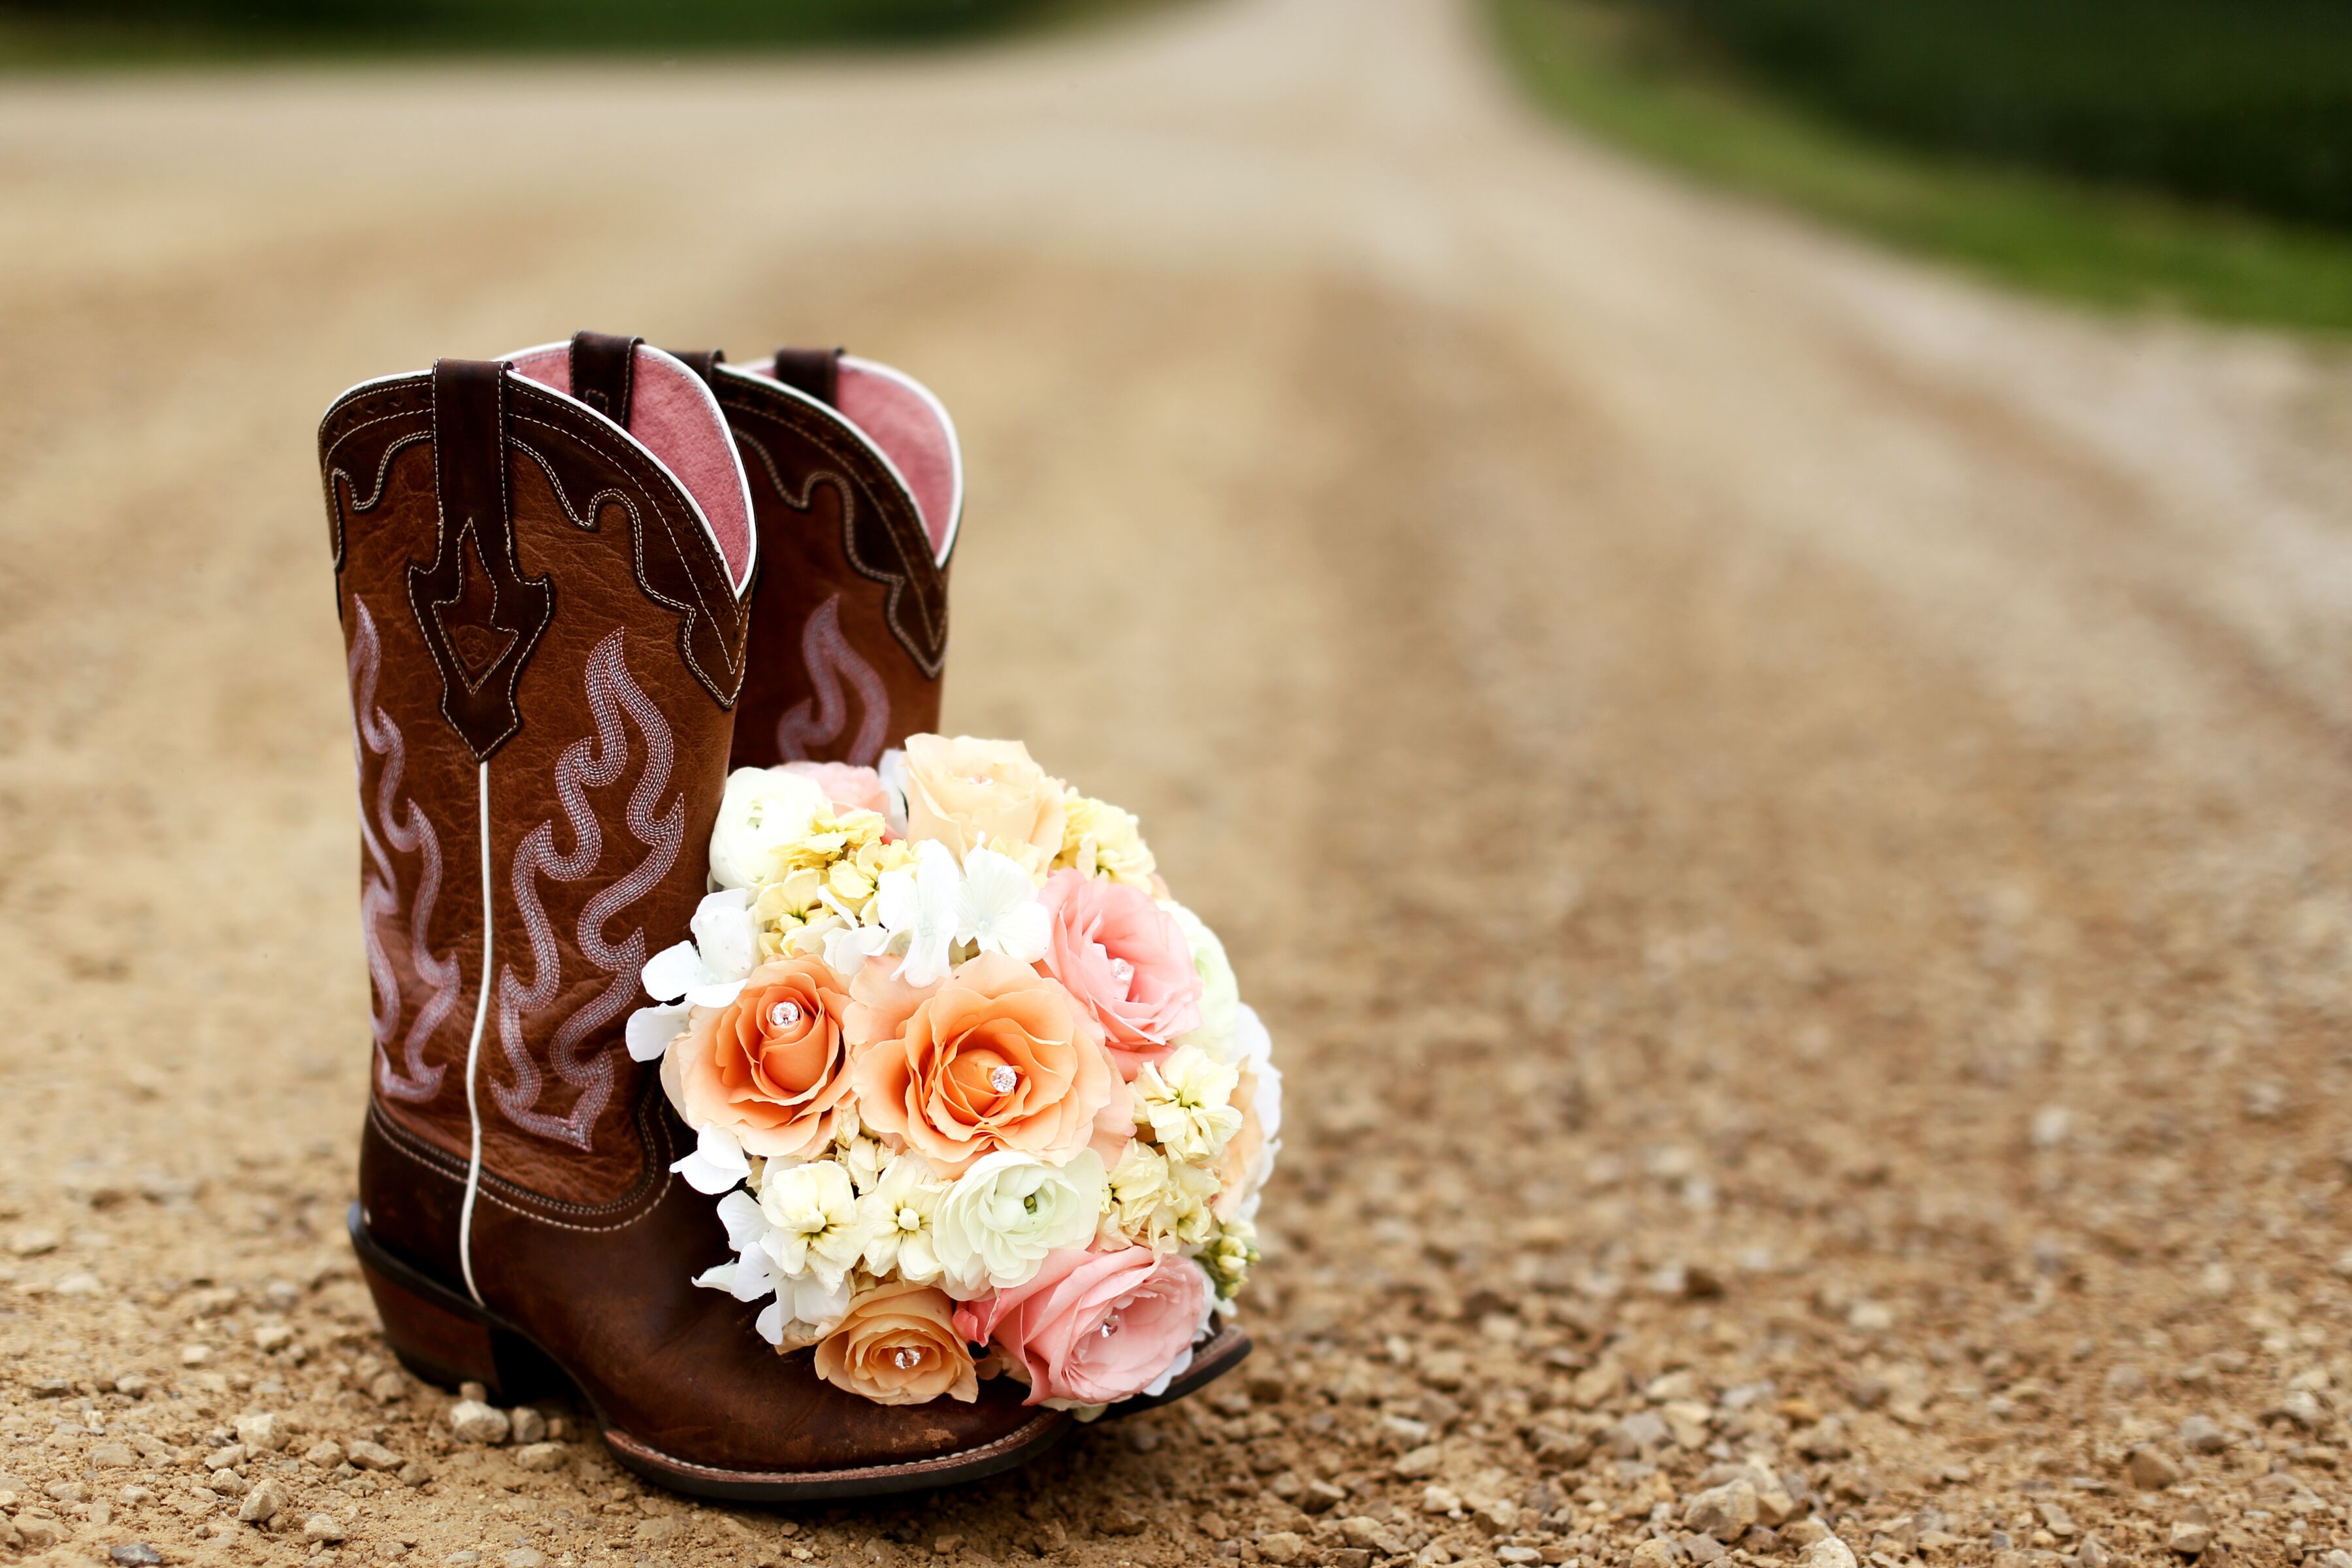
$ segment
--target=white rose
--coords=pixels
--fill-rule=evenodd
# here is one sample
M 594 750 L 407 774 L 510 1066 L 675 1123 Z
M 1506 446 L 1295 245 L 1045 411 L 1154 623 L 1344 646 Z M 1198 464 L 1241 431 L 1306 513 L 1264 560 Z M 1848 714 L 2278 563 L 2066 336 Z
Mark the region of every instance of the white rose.
M 1237 982 L 1220 938 L 1193 912 L 1172 900 L 1162 900 L 1159 905 L 1174 918 L 1186 939 L 1194 967 L 1204 984 L 1199 1005 L 1202 1023 L 1193 1032 L 1180 1037 L 1180 1043 L 1194 1045 L 1218 1061 L 1233 1061 L 1233 1036 L 1239 1002 Z
M 770 871 L 776 849 L 809 834 L 813 818 L 832 809 L 822 787 L 810 777 L 781 768 L 741 768 L 729 775 L 709 847 L 711 876 L 722 889 L 757 886 Z
M 981 1158 L 965 1171 L 940 1202 L 933 1225 L 933 1248 L 950 1294 L 967 1300 L 992 1289 L 1009 1289 L 1029 1281 L 1051 1251 L 1086 1246 L 1096 1231 L 1107 1196 L 1106 1173 L 1100 1157 L 1089 1148 L 1058 1168 L 1019 1152 L 1003 1151 Z
M 762 1175 L 758 1205 L 771 1228 L 762 1244 L 783 1279 L 814 1274 L 829 1292 L 838 1287 L 865 1248 L 865 1237 L 851 1177 L 844 1166 L 830 1161 L 814 1161 L 784 1168 L 772 1162 Z

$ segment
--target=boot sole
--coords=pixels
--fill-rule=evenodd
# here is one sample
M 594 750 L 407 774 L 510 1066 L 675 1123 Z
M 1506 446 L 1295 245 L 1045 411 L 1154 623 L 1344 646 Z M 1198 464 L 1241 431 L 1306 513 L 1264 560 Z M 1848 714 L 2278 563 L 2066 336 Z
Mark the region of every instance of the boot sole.
M 401 1363 L 421 1379 L 447 1390 L 478 1381 L 499 1402 L 511 1405 L 559 1394 L 588 1405 L 609 1449 L 624 1467 L 675 1490 L 720 1500 L 762 1502 L 810 1501 L 929 1489 L 982 1479 L 1023 1466 L 1061 1440 L 1075 1423 L 1063 1412 L 1043 1410 L 1012 1433 L 983 1446 L 921 1460 L 826 1470 L 751 1471 L 710 1467 L 675 1458 L 613 1426 L 562 1366 L 524 1332 L 379 1246 L 367 1232 L 357 1202 L 347 1212 L 347 1227 L 359 1268 L 375 1301 L 387 1340 Z M 1129 1399 L 1105 1414 L 1120 1418 L 1181 1399 L 1239 1364 L 1253 1349 L 1246 1332 L 1228 1325 L 1202 1348 L 1188 1371 L 1160 1395 Z

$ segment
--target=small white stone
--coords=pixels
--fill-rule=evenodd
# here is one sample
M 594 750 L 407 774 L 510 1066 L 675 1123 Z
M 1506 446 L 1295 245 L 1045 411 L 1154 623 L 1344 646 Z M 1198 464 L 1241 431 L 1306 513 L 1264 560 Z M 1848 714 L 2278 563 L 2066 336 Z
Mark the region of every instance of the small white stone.
M 269 1412 L 252 1412 L 238 1417 L 236 1423 L 236 1437 L 247 1449 L 275 1452 L 283 1448 L 292 1436 L 291 1424 L 284 1415 Z
M 449 1426 L 454 1435 L 463 1441 L 489 1445 L 504 1443 L 511 1427 L 508 1415 L 477 1399 L 464 1399 L 452 1405 L 448 1414 Z

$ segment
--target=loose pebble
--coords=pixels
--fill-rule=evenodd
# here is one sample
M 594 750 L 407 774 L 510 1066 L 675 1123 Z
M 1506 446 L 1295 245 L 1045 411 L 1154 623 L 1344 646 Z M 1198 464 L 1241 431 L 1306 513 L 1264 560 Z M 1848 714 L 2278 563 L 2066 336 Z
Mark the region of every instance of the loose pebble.
M 450 1406 L 447 1418 L 451 1432 L 463 1442 L 495 1446 L 505 1441 L 509 1433 L 510 1424 L 508 1414 L 477 1399 L 467 1398 Z

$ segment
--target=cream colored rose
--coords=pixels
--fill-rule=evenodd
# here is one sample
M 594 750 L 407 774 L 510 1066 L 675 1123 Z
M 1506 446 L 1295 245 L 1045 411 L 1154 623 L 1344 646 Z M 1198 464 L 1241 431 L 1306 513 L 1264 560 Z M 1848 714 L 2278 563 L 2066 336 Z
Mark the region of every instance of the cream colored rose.
M 778 768 L 741 768 L 729 775 L 713 831 L 710 850 L 711 875 L 721 888 L 754 888 L 770 874 L 778 849 L 808 834 L 814 818 L 833 809 L 822 787 L 813 779 Z
M 952 1320 L 953 1303 L 938 1289 L 901 1282 L 879 1286 L 857 1297 L 835 1329 L 815 1348 L 813 1369 L 828 1383 L 882 1405 L 921 1404 L 945 1395 L 968 1404 L 977 1398 L 977 1379 L 973 1362 Z
M 1065 835 L 1064 784 L 1039 767 L 1022 742 L 921 734 L 908 739 L 905 755 L 908 837 L 942 841 L 961 858 L 971 849 L 984 846 L 1021 863 L 1033 876 L 1042 873 L 1062 850 Z

